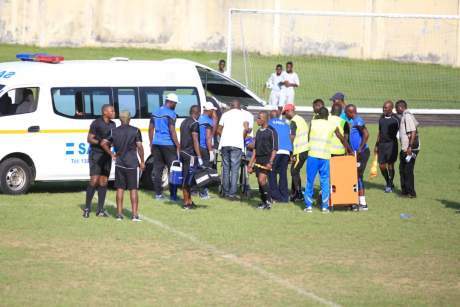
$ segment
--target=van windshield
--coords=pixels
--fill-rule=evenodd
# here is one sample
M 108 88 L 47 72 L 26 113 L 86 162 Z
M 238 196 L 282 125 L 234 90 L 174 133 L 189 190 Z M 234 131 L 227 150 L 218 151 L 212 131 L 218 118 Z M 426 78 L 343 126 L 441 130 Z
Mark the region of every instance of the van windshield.
M 220 74 L 211 70 L 202 67 L 196 66 L 197 70 L 200 76 L 202 84 L 207 96 L 213 96 L 223 103 L 228 104 L 233 100 L 236 99 L 240 100 L 241 103 L 246 106 L 263 106 L 257 99 L 249 95 L 245 90 L 243 86 L 226 78 Z

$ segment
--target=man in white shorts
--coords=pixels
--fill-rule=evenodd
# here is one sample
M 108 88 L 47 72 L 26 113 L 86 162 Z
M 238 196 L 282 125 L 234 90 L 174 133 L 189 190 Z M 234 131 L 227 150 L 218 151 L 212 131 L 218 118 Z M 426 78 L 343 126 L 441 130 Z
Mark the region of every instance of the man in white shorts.
M 286 71 L 284 74 L 284 84 L 281 89 L 281 96 L 279 102 L 279 106 L 283 107 L 286 104 L 295 104 L 294 97 L 295 99 L 295 93 L 294 88 L 299 87 L 300 83 L 298 76 L 293 70 L 293 63 L 290 61 L 286 63 Z
M 266 83 L 266 88 L 270 89 L 271 91 L 269 99 L 269 105 L 273 107 L 274 108 L 283 107 L 279 105 L 279 104 L 281 93 L 281 89 L 284 83 L 285 79 L 284 74 L 285 76 L 285 72 L 283 72 L 282 65 L 277 63 L 274 74 L 273 72 Z

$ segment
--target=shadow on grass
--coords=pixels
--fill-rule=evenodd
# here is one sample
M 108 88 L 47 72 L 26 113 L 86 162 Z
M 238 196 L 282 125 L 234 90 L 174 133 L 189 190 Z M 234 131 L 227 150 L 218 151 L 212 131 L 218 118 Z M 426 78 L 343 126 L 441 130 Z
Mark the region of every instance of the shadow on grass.
M 141 194 L 145 196 L 151 200 L 148 202 L 148 205 L 158 205 L 156 204 L 174 205 L 183 208 L 183 204 L 182 197 L 179 197 L 178 201 L 173 201 L 169 199 L 169 195 L 165 194 L 162 195 L 166 196 L 164 200 L 155 200 L 153 197 L 153 192 L 149 190 L 139 190 L 139 194 Z M 197 196 L 192 196 L 192 199 L 196 206 L 195 210 L 196 209 L 204 209 L 208 208 L 208 205 L 204 205 L 199 203 L 204 200 L 202 200 Z M 178 193 L 181 193 L 179 188 Z M 210 200 L 206 200 L 204 201 L 208 201 Z M 140 202 L 140 206 L 142 205 Z
M 85 191 L 88 184 L 88 181 L 71 181 L 67 182 L 40 182 L 33 185 L 27 194 L 46 193 L 59 193 L 76 192 L 80 192 Z
M 117 213 L 116 206 L 112 205 L 107 205 L 107 203 L 104 207 L 104 208 L 111 218 L 116 218 Z M 124 209 L 123 207 L 122 213 L 125 217 L 130 218 L 132 218 L 132 214 L 131 211 L 126 208 L 125 207 L 126 204 L 124 204 Z M 91 207 L 91 213 L 93 216 L 97 216 L 95 214 L 97 209 L 97 205 L 93 203 Z M 79 204 L 81 205 L 77 205 L 81 210 L 82 214 L 85 207 L 85 204 Z M 128 205 L 130 209 L 131 205 L 129 201 L 128 204 Z
M 372 181 L 364 181 L 364 185 L 366 189 L 374 189 L 384 191 L 385 185 L 383 184 L 376 183 Z M 401 194 L 401 190 L 395 186 L 393 190 L 394 193 Z
M 457 211 L 455 212 L 460 214 L 460 202 L 453 201 L 445 199 L 435 199 L 438 201 L 447 208 L 453 209 Z

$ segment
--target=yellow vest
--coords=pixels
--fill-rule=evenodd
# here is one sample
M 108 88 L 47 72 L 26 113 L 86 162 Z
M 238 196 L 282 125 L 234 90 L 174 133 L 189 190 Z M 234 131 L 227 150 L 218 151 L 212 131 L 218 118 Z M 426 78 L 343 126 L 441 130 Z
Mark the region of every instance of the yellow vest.
M 312 157 L 329 160 L 331 157 L 331 140 L 335 130 L 336 126 L 328 120 L 320 119 L 315 119 L 317 120 L 312 120 L 310 130 L 309 153 L 309 157 Z
M 345 154 L 345 148 L 342 143 L 335 134 L 332 135 L 331 142 L 331 154 L 337 155 L 341 155 Z M 329 120 L 333 126 L 338 127 L 341 134 L 344 135 L 344 127 L 346 123 L 343 119 L 338 116 L 332 115 L 330 115 L 328 119 L 330 119 Z
M 303 118 L 296 114 L 291 120 L 292 121 L 296 124 L 297 129 L 296 130 L 296 135 L 293 142 L 293 154 L 296 155 L 306 151 L 308 151 L 308 133 L 309 129 L 307 124 L 305 120 Z

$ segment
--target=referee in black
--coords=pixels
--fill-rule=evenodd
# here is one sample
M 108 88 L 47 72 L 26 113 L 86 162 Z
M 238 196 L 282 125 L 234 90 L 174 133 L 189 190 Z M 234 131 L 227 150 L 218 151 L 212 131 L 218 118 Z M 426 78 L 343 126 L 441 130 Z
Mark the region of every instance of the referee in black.
M 258 114 L 256 121 L 260 128 L 259 129 L 256 134 L 253 154 L 248 166 L 248 172 L 251 173 L 255 170 L 258 181 L 261 200 L 262 201 L 258 208 L 267 210 L 271 209 L 272 202 L 269 184 L 268 181 L 268 176 L 271 171 L 278 148 L 278 137 L 276 131 L 268 125 L 268 114 L 265 110 Z
M 383 104 L 383 113 L 379 120 L 379 126 L 376 144 L 375 145 L 374 152 L 378 154 L 378 161 L 381 172 L 386 182 L 385 193 L 392 193 L 394 188 L 393 180 L 395 175 L 394 164 L 396 162 L 398 155 L 398 142 L 397 138 L 400 122 L 399 118 L 393 112 L 393 102 L 390 99 Z
M 105 152 L 100 145 L 103 139 L 107 137 L 110 133 L 110 131 L 116 127 L 115 122 L 111 121 L 115 118 L 115 112 L 113 106 L 106 104 L 103 105 L 101 110 L 102 116 L 91 123 L 87 138 L 87 142 L 90 144 L 89 163 L 90 173 L 90 181 L 87 188 L 86 195 L 86 202 L 83 217 L 88 219 L 91 209 L 91 203 L 96 190 L 98 191 L 98 203 L 96 216 L 104 217 L 108 217 L 108 215 L 104 209 L 108 178 L 110 174 L 112 160 L 110 155 Z
M 201 111 L 199 105 L 193 105 L 189 112 L 190 116 L 181 123 L 180 130 L 180 142 L 181 146 L 180 157 L 182 164 L 183 177 L 184 177 L 182 189 L 183 193 L 183 209 L 187 210 L 196 208 L 196 206 L 192 200 L 191 192 L 191 188 L 194 183 L 194 176 L 193 172 L 197 167 L 203 165 L 203 161 L 200 148 L 199 133 L 199 124 L 198 120 Z
M 105 152 L 110 155 L 115 162 L 115 181 L 114 186 L 116 189 L 117 220 L 123 220 L 123 199 L 125 190 L 129 190 L 132 209 L 132 221 L 138 222 L 141 221 L 138 214 L 138 198 L 139 170 L 145 170 L 144 157 L 144 152 L 142 144 L 142 137 L 139 129 L 129 125 L 130 119 L 130 113 L 127 111 L 121 111 L 120 116 L 121 126 L 113 129 L 108 137 L 104 139 L 101 145 Z M 114 147 L 115 153 L 110 152 L 110 144 Z M 140 159 L 139 164 L 138 155 Z

